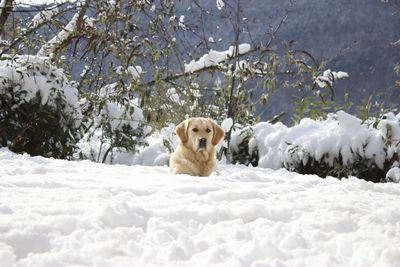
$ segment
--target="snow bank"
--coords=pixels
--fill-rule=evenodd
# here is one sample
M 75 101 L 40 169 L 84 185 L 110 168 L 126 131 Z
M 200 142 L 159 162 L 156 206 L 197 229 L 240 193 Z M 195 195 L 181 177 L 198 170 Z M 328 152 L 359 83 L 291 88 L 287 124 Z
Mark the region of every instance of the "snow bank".
M 379 123 L 377 128 L 368 125 L 357 118 L 340 110 L 335 114 L 329 114 L 328 118 L 324 121 L 315 121 L 307 118 L 300 121 L 300 123 L 292 127 L 288 127 L 280 123 L 272 124 L 265 122 L 260 123 L 252 127 L 253 137 L 249 142 L 249 153 L 258 149 L 259 157 L 258 166 L 268 168 L 278 169 L 284 166 L 293 171 L 300 163 L 304 166 L 312 160 L 334 167 L 339 163 L 344 166 L 353 164 L 363 160 L 367 162 L 364 164 L 375 165 L 380 169 L 384 169 L 384 163 L 392 159 L 395 155 L 399 153 L 400 145 L 400 119 L 392 114 L 387 114 Z M 232 141 L 232 149 L 237 151 L 239 146 L 243 139 L 242 132 L 238 131 L 233 134 Z
M 336 114 L 329 114 L 327 121 L 316 121 L 309 119 L 304 119 L 297 125 L 291 128 L 285 128 L 278 126 L 276 127 L 281 130 L 279 134 L 275 131 L 272 133 L 274 138 L 278 134 L 281 139 L 278 143 L 272 138 L 272 144 L 269 134 L 265 137 L 263 142 L 259 133 L 255 133 L 257 140 L 261 139 L 261 145 L 264 151 L 268 150 L 272 147 L 274 142 L 278 147 L 278 151 L 283 153 L 281 156 L 281 162 L 285 165 L 293 164 L 297 160 L 302 160 L 305 165 L 309 157 L 319 161 L 323 161 L 330 165 L 334 165 L 334 160 L 341 156 L 344 164 L 349 164 L 357 160 L 356 156 L 372 159 L 379 167 L 383 168 L 383 163 L 385 159 L 385 154 L 383 150 L 383 140 L 378 131 L 363 126 L 361 121 L 355 117 L 343 112 L 339 112 Z M 274 167 L 269 165 L 270 158 L 276 156 L 267 152 L 264 159 L 262 155 L 262 167 Z M 296 147 L 302 151 L 301 158 L 294 158 L 299 154 L 289 152 Z
M 134 153 L 120 147 L 114 147 L 104 163 L 111 164 L 136 165 L 149 166 L 167 166 L 169 163 L 170 154 L 177 146 L 178 142 L 174 134 L 175 127 L 174 123 L 152 134 L 146 138 L 147 145 L 137 147 L 138 152 Z M 96 129 L 94 132 L 85 134 L 83 138 L 77 144 L 79 151 L 75 154 L 75 158 L 79 160 L 80 156 L 79 153 L 83 154 L 85 159 L 96 162 L 101 162 L 108 148 L 110 147 L 109 140 L 105 140 L 101 129 Z
M 221 123 L 221 127 L 225 133 L 229 132 L 231 129 L 233 125 L 233 120 L 232 118 L 228 118 L 226 119 Z
M 136 154 L 133 160 L 132 159 L 132 164 L 136 165 L 153 166 L 165 166 L 169 164 L 169 160 L 171 152 L 177 147 L 178 141 L 174 133 L 176 125 L 170 123 L 169 125 L 151 135 L 147 139 L 149 145 L 146 147 L 141 149 L 137 155 Z
M 105 163 L 129 165 L 156 166 L 168 166 L 171 152 L 175 149 L 178 144 L 174 131 L 176 126 L 171 124 L 160 130 L 155 132 L 146 138 L 147 146 L 139 146 L 137 153 L 128 152 L 123 149 L 118 147 L 114 148 Z M 79 152 L 84 154 L 88 160 L 97 162 L 104 157 L 105 151 L 109 148 L 110 144 L 104 141 L 104 138 L 101 129 L 97 129 L 92 135 L 88 133 L 78 142 Z M 75 158 L 80 158 L 77 154 Z
M 391 169 L 390 169 L 387 174 L 386 176 L 386 180 L 391 182 L 400 183 L 400 168 L 396 167 L 395 167 Z
M 224 266 L 247 267 L 273 266 L 292 267 L 296 266 L 319 267 L 357 267 L 362 266 L 397 267 L 400 260 L 400 184 L 375 184 L 354 178 L 339 180 L 331 178 L 324 179 L 311 175 L 301 175 L 281 169 L 277 170 L 239 166 L 220 166 L 219 173 L 206 178 L 191 177 L 184 175 L 169 175 L 168 167 L 150 167 L 95 164 L 87 161 L 73 162 L 12 154 L 4 149 L 0 149 L 0 266 L 5 267 L 17 266 L 22 267 L 86 266 L 111 267 L 136 266 L 146 267 L 163 266 Z

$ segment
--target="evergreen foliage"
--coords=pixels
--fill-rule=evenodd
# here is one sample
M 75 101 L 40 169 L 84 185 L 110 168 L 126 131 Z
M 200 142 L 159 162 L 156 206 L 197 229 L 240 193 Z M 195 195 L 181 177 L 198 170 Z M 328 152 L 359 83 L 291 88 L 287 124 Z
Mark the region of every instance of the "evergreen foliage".
M 70 157 L 76 147 L 75 145 L 80 136 L 81 114 L 77 102 L 76 89 L 59 68 L 54 67 L 48 58 L 20 56 L 22 57 L 4 57 L 0 63 L 0 147 L 7 147 L 12 151 L 19 153 L 25 152 L 31 154 L 64 159 Z

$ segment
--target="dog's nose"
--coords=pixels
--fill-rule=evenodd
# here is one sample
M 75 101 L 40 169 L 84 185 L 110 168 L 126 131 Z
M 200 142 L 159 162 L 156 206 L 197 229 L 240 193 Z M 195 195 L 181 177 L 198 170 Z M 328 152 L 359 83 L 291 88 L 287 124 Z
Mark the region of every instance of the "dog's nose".
M 207 140 L 206 138 L 202 138 L 200 139 L 199 140 L 199 147 L 202 148 L 206 148 Z

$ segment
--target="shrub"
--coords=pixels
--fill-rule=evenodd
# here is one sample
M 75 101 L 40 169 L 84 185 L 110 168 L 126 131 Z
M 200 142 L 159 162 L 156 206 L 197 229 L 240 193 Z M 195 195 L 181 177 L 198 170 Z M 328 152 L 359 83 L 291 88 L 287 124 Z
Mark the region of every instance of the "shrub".
M 388 113 L 380 119 L 374 119 L 364 122 L 357 118 L 342 111 L 335 114 L 329 114 L 327 119 L 322 121 L 305 118 L 293 127 L 287 127 L 281 123 L 273 124 L 265 122 L 254 125 L 247 132 L 246 138 L 242 137 L 243 131 L 235 132 L 232 139 L 238 141 L 232 145 L 232 152 L 241 151 L 237 148 L 248 149 L 248 153 L 239 153 L 247 158 L 241 158 L 239 162 L 244 163 L 256 160 L 253 165 L 277 169 L 283 167 L 289 170 L 304 174 L 316 174 L 322 177 L 331 176 L 339 177 L 354 176 L 373 182 L 390 181 L 397 180 L 387 178 L 386 174 L 391 167 L 398 163 L 400 148 L 400 118 L 392 113 Z M 258 158 L 252 156 L 253 151 L 257 151 Z
M 231 155 L 232 163 L 237 164 L 237 163 L 241 164 L 254 166 L 254 167 L 258 165 L 259 156 L 259 152 L 257 147 L 252 147 L 249 143 L 250 139 L 254 138 L 253 128 L 249 127 L 245 127 L 247 128 L 242 129 L 239 133 L 232 138 L 230 145 L 231 151 Z
M 39 155 L 57 158 L 68 158 L 72 155 L 76 142 L 80 135 L 80 129 L 82 116 L 78 103 L 78 91 L 72 82 L 68 79 L 63 70 L 56 67 L 47 57 L 31 56 L 26 56 L 3 57 L 0 62 L 0 147 L 7 147 L 12 151 L 19 153 L 25 152 L 31 155 Z
M 96 93 L 88 94 L 82 101 L 86 132 L 84 136 L 78 144 L 79 148 L 78 157 L 82 159 L 88 159 L 96 162 L 113 163 L 117 155 L 125 154 L 125 159 L 120 159 L 123 163 L 127 163 L 138 150 L 140 146 L 148 145 L 145 139 L 152 129 L 147 124 L 143 115 L 143 111 L 139 107 L 136 99 L 128 97 L 120 92 L 122 84 L 115 83 L 102 88 Z

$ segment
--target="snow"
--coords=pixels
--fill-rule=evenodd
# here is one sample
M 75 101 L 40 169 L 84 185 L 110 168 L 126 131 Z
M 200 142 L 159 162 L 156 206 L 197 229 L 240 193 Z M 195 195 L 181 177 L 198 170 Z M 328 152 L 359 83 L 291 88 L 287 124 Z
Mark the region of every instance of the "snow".
M 391 182 L 400 183 L 400 168 L 398 167 L 393 167 L 387 172 L 386 176 L 386 180 Z
M 307 118 L 303 119 L 296 125 L 289 127 L 281 123 L 272 124 L 268 122 L 260 122 L 250 128 L 238 129 L 238 125 L 234 126 L 231 118 L 226 118 L 220 125 L 226 133 L 233 127 L 230 143 L 230 149 L 238 151 L 241 143 L 249 132 L 252 136 L 249 141 L 249 155 L 257 149 L 259 157 L 258 166 L 265 168 L 279 169 L 283 167 L 293 170 L 292 166 L 302 163 L 306 165 L 309 160 L 313 159 L 322 163 L 332 166 L 339 157 L 343 160 L 343 164 L 352 164 L 361 159 L 367 159 L 369 164 L 374 164 L 382 169 L 385 162 L 398 162 L 393 160 L 400 151 L 400 115 L 395 116 L 392 112 L 387 114 L 379 121 L 375 129 L 372 122 L 363 122 L 357 118 L 343 111 L 327 115 L 328 119 L 315 121 Z M 163 140 L 167 140 L 173 150 L 177 146 L 173 132 L 175 125 L 171 124 L 160 132 L 156 132 L 147 139 L 151 140 L 145 150 L 154 152 L 154 156 L 148 155 L 143 159 L 142 150 L 138 155 L 134 155 L 128 160 L 123 161 L 141 165 L 145 161 L 147 166 L 159 166 L 168 161 L 169 151 L 163 144 Z M 140 162 L 134 161 L 137 157 L 142 158 Z M 397 178 L 391 181 L 399 181 Z
M 323 72 L 323 75 L 319 76 L 316 79 L 315 77 L 315 81 L 320 88 L 323 88 L 327 86 L 332 86 L 334 81 L 339 80 L 337 79 L 347 78 L 349 77 L 348 73 L 341 71 L 338 72 L 332 71 L 329 69 L 328 69 Z
M 58 7 L 53 7 L 55 8 L 47 9 L 46 9 L 36 14 L 32 19 L 32 24 L 31 24 L 33 28 L 37 27 L 41 24 L 53 18 L 53 16 L 54 16 L 60 12 L 58 11 L 60 11 Z
M 104 86 L 100 91 L 100 96 L 106 99 L 105 107 L 101 109 L 100 114 L 109 120 L 109 124 L 110 124 L 113 131 L 120 130 L 127 125 L 133 129 L 137 129 L 144 120 L 143 110 L 138 106 L 138 98 L 130 99 L 126 105 L 122 105 L 121 103 L 112 100 L 112 96 L 115 96 L 119 93 L 116 89 L 118 83 L 115 83 Z M 145 135 L 152 130 L 148 127 L 145 131 Z
M 142 147 L 138 147 L 139 152 L 135 154 L 126 152 L 123 148 L 116 147 L 112 151 L 112 156 L 107 157 L 106 163 L 117 164 L 132 165 L 155 166 L 163 166 L 168 164 L 171 151 L 177 147 L 178 143 L 174 132 L 176 125 L 172 124 L 172 123 L 149 136 L 145 139 L 149 146 Z M 86 158 L 96 162 L 98 158 L 102 159 L 106 150 L 109 148 L 108 140 L 104 140 L 101 129 L 96 129 L 90 137 L 89 132 L 78 142 L 79 152 L 86 156 Z M 167 148 L 165 144 L 169 144 L 170 150 Z M 78 153 L 74 158 L 79 158 Z M 150 130 L 145 127 L 146 131 Z M 99 151 L 101 151 L 100 156 Z
M 251 135 L 249 142 L 249 156 L 257 149 L 259 158 L 258 167 L 277 169 L 284 167 L 290 170 L 296 170 L 296 166 L 302 163 L 304 167 L 311 159 L 332 167 L 340 159 L 343 164 L 349 166 L 362 160 L 368 167 L 373 164 L 382 169 L 384 164 L 393 163 L 392 167 L 398 167 L 396 158 L 400 151 L 400 115 L 395 116 L 392 112 L 387 114 L 379 121 L 376 128 L 372 127 L 376 122 L 363 122 L 357 118 L 342 111 L 328 115 L 326 120 L 313 120 L 306 118 L 302 120 L 296 125 L 289 127 L 281 123 L 272 124 L 268 122 L 260 122 L 253 126 L 240 129 L 239 125 L 233 125 L 232 118 L 226 118 L 220 125 L 226 133 L 233 127 L 229 145 L 231 150 L 238 152 L 241 144 L 247 135 Z M 150 146 L 139 148 L 138 154 L 129 154 L 122 151 L 113 151 L 114 159 L 111 163 L 118 164 L 139 164 L 149 166 L 162 166 L 168 162 L 169 156 L 177 144 L 174 132 L 175 125 L 171 124 L 160 131 L 156 131 L 146 139 Z M 94 134 L 91 140 L 86 136 L 77 144 L 85 155 L 91 155 L 90 151 L 98 151 L 102 144 L 101 131 Z M 174 97 L 179 98 L 171 87 L 167 95 L 173 101 Z M 400 179 L 394 178 L 388 180 L 399 183 Z M 98 156 L 88 156 L 87 159 L 96 159 Z M 223 146 L 227 147 L 226 141 Z M 122 121 L 118 119 L 115 123 Z
M 142 72 L 143 71 L 141 66 L 129 66 L 127 70 L 130 75 L 131 75 L 134 80 L 135 80 L 139 79 Z
M 179 95 L 176 90 L 176 88 L 172 87 L 173 88 L 169 88 L 166 93 L 169 99 L 175 103 L 177 104 L 181 104 L 182 103 L 180 99 Z
M 79 158 L 82 156 L 87 159 L 97 162 L 102 160 L 108 148 L 110 148 L 111 138 L 108 132 L 124 134 L 124 129 L 129 128 L 132 132 L 142 128 L 143 130 L 142 134 L 135 137 L 139 147 L 141 142 L 145 142 L 145 138 L 152 130 L 150 126 L 146 124 L 143 111 L 138 104 L 138 99 L 125 99 L 125 103 L 116 102 L 113 98 L 118 94 L 117 87 L 117 83 L 113 83 L 105 86 L 99 92 L 99 99 L 103 104 L 95 107 L 96 109 L 94 113 L 99 115 L 92 118 L 89 124 L 90 126 L 82 138 L 77 144 L 78 151 L 74 154 L 74 158 Z M 121 147 L 113 147 L 110 153 L 105 160 L 106 163 L 121 164 L 131 165 L 135 158 L 135 154 L 127 152 L 125 148 Z M 82 99 L 82 106 L 86 100 Z
M 41 105 L 48 105 L 56 108 L 58 95 L 64 95 L 66 104 L 64 108 L 64 112 L 72 114 L 77 118 L 77 123 L 82 117 L 78 102 L 78 91 L 76 87 L 67 77 L 64 70 L 53 65 L 50 59 L 51 58 L 33 55 L 18 55 L 11 57 L 5 55 L 3 60 L 0 60 L 0 82 L 3 86 L 0 89 L 0 94 L 6 93 L 7 86 L 12 86 L 14 95 L 20 95 L 17 100 L 21 103 L 30 102 L 39 92 L 41 99 Z
M 221 124 L 221 128 L 222 128 L 224 132 L 229 132 L 231 129 L 233 125 L 233 120 L 232 118 L 228 118 L 224 120 Z
M 6 0 L 1 0 L 0 3 L 0 16 L 2 16 L 2 13 L 4 9 L 6 4 Z
M 39 50 L 38 55 L 44 56 L 48 56 L 52 57 L 52 55 L 57 45 L 62 43 L 63 42 L 68 39 L 75 30 L 77 26 L 77 22 L 79 17 L 79 13 L 76 13 L 67 25 L 55 36 L 50 40 Z
M 222 10 L 225 6 L 225 4 L 223 0 L 216 0 L 216 3 L 218 10 Z
M 394 46 L 400 46 L 400 39 L 396 41 L 392 43 L 390 43 Z
M 54 52 L 58 45 L 62 44 L 65 41 L 75 32 L 78 25 L 79 13 L 78 11 L 72 18 L 64 27 L 61 31 L 45 44 L 42 47 L 38 52 L 39 57 L 40 56 L 45 56 L 52 57 Z M 84 24 L 84 26 L 89 27 L 93 27 L 93 18 L 87 17 L 89 16 L 84 16 L 83 20 Z
M 259 167 L 278 169 L 284 166 L 289 167 L 301 162 L 305 165 L 312 158 L 320 162 L 333 166 L 335 159 L 342 158 L 344 164 L 350 164 L 356 162 L 359 158 L 368 159 L 382 169 L 385 160 L 391 160 L 394 155 L 400 151 L 400 119 L 391 113 L 387 114 L 380 121 L 376 129 L 357 118 L 342 111 L 333 114 L 329 114 L 327 120 L 317 121 L 306 118 L 302 120 L 296 125 L 292 127 L 287 127 L 281 123 L 271 124 L 267 122 L 261 122 L 252 127 L 252 131 L 254 136 L 249 142 L 249 151 L 259 150 Z M 231 145 L 232 149 L 237 150 L 241 141 L 243 140 L 242 131 L 235 131 L 232 136 Z
M 171 149 L 177 148 L 178 141 L 175 135 L 175 131 L 176 125 L 171 123 L 167 126 L 151 135 L 146 139 L 149 145 L 141 150 L 138 154 L 133 157 L 129 165 L 135 164 L 133 165 L 156 166 L 164 166 L 168 164 L 170 155 L 170 151 L 165 147 L 164 143 L 168 143 Z
M 77 162 L 49 159 L 14 154 L 5 149 L 0 149 L 0 267 L 104 266 L 120 267 L 125 266 L 218 266 L 249 267 L 272 266 L 294 267 L 299 266 L 316 267 L 355 266 L 396 267 L 400 261 L 400 184 L 375 184 L 354 178 L 340 180 L 332 178 L 323 179 L 310 175 L 301 175 L 281 169 L 276 170 L 227 165 L 220 166 L 219 171 L 206 178 L 192 177 L 185 175 L 170 175 L 167 167 L 151 167 L 95 164 L 87 161 Z
M 187 28 L 185 24 L 185 17 L 186 16 L 182 15 L 179 17 L 179 21 L 178 26 L 183 29 L 186 29 Z
M 234 56 L 235 48 L 235 46 L 230 46 L 228 50 L 220 52 L 211 49 L 207 54 L 203 55 L 200 59 L 196 60 L 192 60 L 189 64 L 185 64 L 185 73 L 192 73 L 197 71 L 211 66 L 215 66 L 224 61 Z M 251 47 L 250 44 L 240 44 L 238 47 L 238 51 L 239 55 L 244 54 L 250 51 Z

